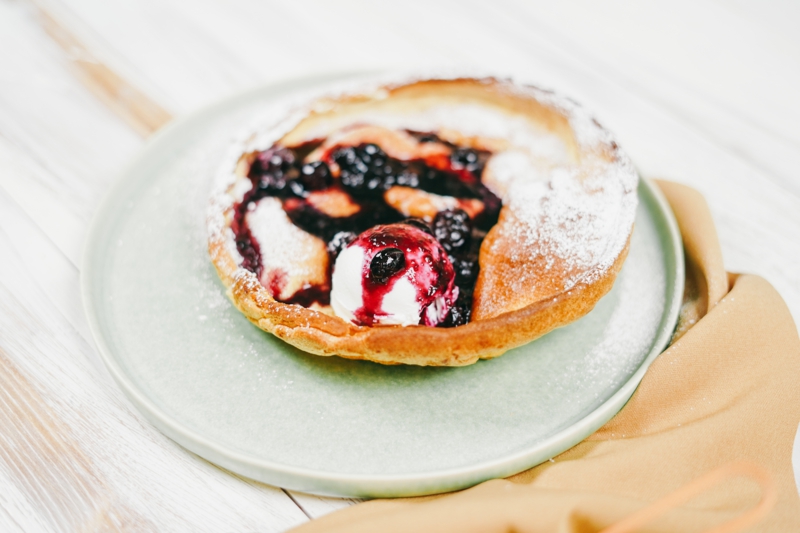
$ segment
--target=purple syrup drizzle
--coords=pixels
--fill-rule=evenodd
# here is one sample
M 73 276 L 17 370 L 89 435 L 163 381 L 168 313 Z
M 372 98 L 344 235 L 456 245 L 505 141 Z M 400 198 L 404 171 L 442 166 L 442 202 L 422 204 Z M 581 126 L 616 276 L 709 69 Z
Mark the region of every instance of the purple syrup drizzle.
M 362 275 L 362 306 L 353 313 L 360 323 L 366 325 L 375 325 L 380 317 L 388 314 L 382 307 L 384 298 L 401 278 L 408 277 L 412 280 L 416 290 L 416 301 L 421 304 L 420 323 L 424 323 L 427 308 L 437 296 L 445 296 L 448 306 L 454 303 L 455 297 L 451 299 L 455 274 L 445 251 L 435 238 L 415 226 L 402 224 L 380 225 L 363 234 L 350 245 L 362 247 L 365 259 Z M 394 248 L 404 252 L 405 265 L 386 279 L 377 279 L 372 270 L 372 262 L 379 251 Z

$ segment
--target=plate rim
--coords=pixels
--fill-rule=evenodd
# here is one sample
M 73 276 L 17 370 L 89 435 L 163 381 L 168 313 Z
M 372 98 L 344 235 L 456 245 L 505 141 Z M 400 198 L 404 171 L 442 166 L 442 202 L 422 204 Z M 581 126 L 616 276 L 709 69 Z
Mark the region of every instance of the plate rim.
M 348 497 L 398 497 L 433 494 L 466 488 L 486 480 L 508 476 L 530 468 L 576 445 L 602 426 L 621 410 L 635 391 L 653 360 L 667 347 L 676 326 L 682 302 L 685 278 L 683 245 L 677 222 L 665 196 L 652 181 L 641 176 L 637 195 L 657 208 L 659 233 L 669 236 L 669 245 L 662 248 L 667 269 L 665 310 L 649 352 L 635 372 L 608 399 L 582 418 L 530 448 L 474 465 L 420 473 L 388 475 L 335 473 L 286 465 L 268 460 L 221 445 L 194 431 L 163 411 L 128 377 L 103 334 L 94 299 L 96 280 L 100 279 L 93 256 L 107 231 L 102 222 L 115 215 L 123 195 L 132 184 L 123 178 L 154 151 L 161 141 L 183 131 L 189 132 L 193 123 L 201 122 L 251 99 L 272 92 L 285 96 L 294 91 L 352 79 L 370 74 L 359 71 L 330 73 L 287 78 L 240 92 L 176 119 L 147 139 L 144 145 L 116 176 L 92 218 L 83 249 L 80 278 L 82 302 L 92 336 L 106 368 L 136 409 L 164 434 L 188 450 L 222 467 L 252 479 L 293 490 L 329 496 Z M 670 280 L 673 289 L 669 295 Z

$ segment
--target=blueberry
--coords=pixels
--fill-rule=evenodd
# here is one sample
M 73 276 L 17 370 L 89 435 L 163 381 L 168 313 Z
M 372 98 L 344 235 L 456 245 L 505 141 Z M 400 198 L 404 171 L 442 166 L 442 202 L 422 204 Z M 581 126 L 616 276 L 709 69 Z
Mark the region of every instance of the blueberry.
M 387 161 L 385 157 L 376 156 L 369 162 L 370 171 L 376 174 L 381 175 L 388 173 L 391 173 L 391 166 L 387 165 Z
M 332 179 L 329 167 L 325 162 L 319 161 L 307 163 L 302 166 L 300 170 L 300 174 L 298 180 L 302 185 L 305 190 L 310 191 L 326 189 L 331 185 Z
M 471 238 L 471 222 L 468 214 L 460 208 L 438 212 L 432 223 L 434 235 L 448 253 L 457 254 L 463 251 L 468 250 Z
M 276 175 L 274 174 L 264 174 L 260 176 L 259 175 L 257 185 L 258 189 L 266 192 L 272 195 L 280 195 L 289 191 L 288 184 L 285 176 L 281 174 Z
M 296 159 L 296 155 L 291 149 L 280 147 L 273 147 L 258 154 L 254 162 L 253 166 L 259 169 L 260 173 L 285 173 L 294 166 Z
M 375 144 L 370 143 L 359 147 L 363 152 L 365 154 L 372 156 L 376 155 L 381 154 L 385 155 L 381 149 Z
M 400 222 L 402 224 L 409 225 L 421 230 L 430 235 L 433 235 L 433 232 L 430 226 L 423 220 L 419 218 L 408 218 Z
M 463 289 L 467 288 L 471 289 L 475 284 L 479 270 L 479 265 L 477 259 L 477 257 L 471 256 L 464 258 L 454 256 L 450 256 L 450 260 L 455 272 L 456 279 L 455 281 L 457 285 Z
M 359 174 L 364 175 L 369 169 L 363 158 L 363 154 L 353 147 L 345 147 L 337 149 L 332 155 L 332 158 L 340 168 L 343 173 Z
M 364 144 L 357 147 L 345 147 L 339 149 L 331 155 L 333 159 L 341 169 L 340 177 L 341 183 L 345 190 L 356 197 L 367 197 L 376 198 L 381 196 L 383 192 L 395 183 L 395 176 L 399 164 L 391 161 L 385 153 L 375 144 Z
M 290 182 L 299 175 L 296 166 L 296 154 L 291 149 L 280 147 L 274 147 L 257 154 L 250 169 L 249 175 L 259 189 L 273 195 L 279 195 L 288 194 L 290 190 Z
M 286 185 L 288 186 L 288 190 L 292 192 L 296 196 L 302 198 L 306 198 L 309 196 L 309 192 L 305 189 L 302 183 L 298 179 L 286 180 Z
M 242 263 L 242 267 L 259 275 L 260 265 L 260 255 L 258 250 L 253 245 L 253 241 L 249 231 L 244 235 L 237 236 L 236 242 L 237 250 L 243 259 Z
M 465 169 L 472 172 L 478 169 L 481 165 L 481 158 L 479 153 L 475 150 L 467 148 L 457 148 L 452 152 L 450 157 L 453 167 L 459 169 Z
M 350 169 L 355 164 L 357 156 L 354 147 L 344 147 L 337 150 L 332 154 L 332 158 L 341 169 Z
M 419 173 L 413 169 L 409 168 L 405 168 L 399 171 L 394 179 L 395 185 L 416 188 L 420 188 L 420 182 Z
M 472 297 L 471 292 L 465 291 L 460 291 L 458 299 L 450 310 L 447 316 L 443 322 L 438 325 L 441 327 L 457 327 L 468 323 L 471 317 Z
M 361 173 L 351 171 L 343 168 L 340 174 L 340 180 L 342 185 L 347 191 L 354 192 L 360 191 L 364 187 L 365 175 Z
M 366 175 L 364 184 L 363 193 L 368 196 L 381 196 L 385 188 L 385 181 L 382 176 L 378 176 L 372 173 Z
M 331 262 L 335 261 L 339 254 L 343 249 L 357 238 L 357 236 L 354 232 L 348 231 L 340 231 L 334 235 L 327 245 L 327 250 L 330 256 Z
M 375 159 L 382 159 L 386 157 L 386 155 L 376 144 L 362 144 L 355 148 L 356 160 L 361 163 L 358 168 L 368 169 Z
M 370 264 L 370 270 L 371 278 L 380 283 L 385 283 L 389 277 L 403 269 L 405 265 L 405 258 L 402 250 L 395 248 L 385 248 L 376 253 Z

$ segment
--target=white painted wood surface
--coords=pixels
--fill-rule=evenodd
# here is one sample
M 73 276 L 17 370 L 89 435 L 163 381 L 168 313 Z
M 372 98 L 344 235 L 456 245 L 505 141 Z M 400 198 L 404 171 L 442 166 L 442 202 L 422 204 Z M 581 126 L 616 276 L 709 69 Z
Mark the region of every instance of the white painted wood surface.
M 418 69 L 460 66 L 511 74 L 560 90 L 586 104 L 614 131 L 644 174 L 689 183 L 705 193 L 718 226 L 728 269 L 765 275 L 780 291 L 797 321 L 800 317 L 800 71 L 800 4 L 790 1 L 763 3 L 755 0 L 642 2 L 407 1 L 400 4 L 364 1 L 301 1 L 297 2 L 138 0 L 1 0 L 0 5 L 0 531 L 279 531 L 352 502 L 291 493 L 235 477 L 182 450 L 152 428 L 130 405 L 107 374 L 94 349 L 81 306 L 78 278 L 82 245 L 94 209 L 117 172 L 142 146 L 142 138 L 86 89 L 70 69 L 71 57 L 42 30 L 39 7 L 52 14 L 101 60 L 174 115 L 185 114 L 236 91 L 297 75 L 355 69 Z

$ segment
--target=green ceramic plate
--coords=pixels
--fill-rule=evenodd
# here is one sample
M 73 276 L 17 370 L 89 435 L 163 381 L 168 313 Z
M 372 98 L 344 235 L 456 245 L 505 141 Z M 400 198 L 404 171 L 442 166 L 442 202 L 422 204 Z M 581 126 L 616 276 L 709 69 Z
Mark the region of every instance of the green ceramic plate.
M 85 306 L 98 347 L 110 371 L 129 398 L 156 427 L 187 449 L 233 472 L 274 485 L 319 494 L 366 497 L 419 495 L 463 488 L 491 478 L 506 476 L 543 462 L 581 441 L 616 414 L 630 397 L 650 363 L 666 345 L 676 323 L 683 289 L 683 261 L 680 237 L 672 215 L 660 193 L 645 180 L 639 188 L 640 203 L 628 259 L 611 292 L 585 318 L 498 358 L 462 368 L 429 368 L 393 366 L 308 355 L 255 328 L 230 304 L 206 254 L 204 215 L 211 180 L 230 141 L 254 115 L 277 99 L 333 81 L 336 77 L 316 78 L 271 85 L 236 97 L 175 122 L 156 135 L 122 175 L 97 214 L 88 241 L 81 277 Z

